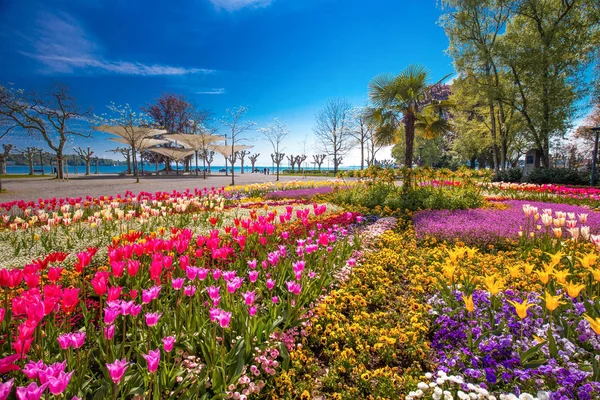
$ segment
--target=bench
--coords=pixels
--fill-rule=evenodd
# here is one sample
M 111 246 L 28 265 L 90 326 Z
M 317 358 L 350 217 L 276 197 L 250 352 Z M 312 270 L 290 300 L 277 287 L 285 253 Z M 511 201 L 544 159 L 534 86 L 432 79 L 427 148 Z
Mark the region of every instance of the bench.
M 46 172 L 42 169 L 33 169 L 33 173 L 43 173 Z

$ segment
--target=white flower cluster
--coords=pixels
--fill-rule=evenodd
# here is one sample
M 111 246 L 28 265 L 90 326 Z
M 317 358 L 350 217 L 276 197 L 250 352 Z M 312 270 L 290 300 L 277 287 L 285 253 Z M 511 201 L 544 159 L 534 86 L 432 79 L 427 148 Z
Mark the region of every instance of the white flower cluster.
M 499 400 L 549 400 L 549 393 L 541 391 L 537 393 L 537 397 L 524 393 L 518 396 L 514 394 L 501 394 L 497 396 L 491 393 L 486 389 L 480 386 L 469 383 L 465 384 L 463 377 L 455 375 L 449 375 L 442 371 L 438 371 L 435 377 L 431 372 L 424 375 L 430 382 L 419 382 L 415 391 L 411 391 L 405 398 L 405 400 L 425 399 L 444 400 L 452 400 L 456 399 L 465 400 L 476 399 Z M 462 390 L 466 387 L 466 391 Z

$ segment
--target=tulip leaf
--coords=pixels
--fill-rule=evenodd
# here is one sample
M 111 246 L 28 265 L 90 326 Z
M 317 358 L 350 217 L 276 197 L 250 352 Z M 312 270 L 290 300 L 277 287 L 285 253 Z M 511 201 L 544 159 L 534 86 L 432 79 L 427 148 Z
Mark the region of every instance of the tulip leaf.
M 546 342 L 544 341 L 532 347 L 520 355 L 520 361 L 523 365 L 537 353 L 540 349 Z
M 534 360 L 529 362 L 525 364 L 523 364 L 523 367 L 527 369 L 536 368 L 540 366 L 545 364 L 548 361 L 544 359 L 540 359 L 538 360 Z
M 281 343 L 280 342 L 279 348 L 280 352 L 280 356 L 283 358 L 282 367 L 285 371 L 289 368 L 290 360 L 290 355 L 288 350 L 285 344 Z

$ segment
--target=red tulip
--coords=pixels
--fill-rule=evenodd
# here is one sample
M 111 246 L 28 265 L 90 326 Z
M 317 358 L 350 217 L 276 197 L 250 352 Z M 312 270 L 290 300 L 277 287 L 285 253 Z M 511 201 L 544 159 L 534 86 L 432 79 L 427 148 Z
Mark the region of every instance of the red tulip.
M 73 312 L 76 307 L 78 303 L 79 299 L 78 297 L 80 289 L 76 288 L 67 288 L 69 289 L 64 289 L 62 298 L 61 303 L 64 309 L 67 314 Z
M 59 267 L 50 267 L 48 271 L 48 278 L 51 282 L 55 282 L 61 279 L 61 274 L 63 270 L 63 268 Z

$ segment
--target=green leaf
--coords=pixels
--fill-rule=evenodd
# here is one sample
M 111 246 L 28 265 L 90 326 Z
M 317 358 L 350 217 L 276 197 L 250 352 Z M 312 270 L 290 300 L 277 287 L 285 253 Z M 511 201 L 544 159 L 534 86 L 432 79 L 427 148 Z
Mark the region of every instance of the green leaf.
M 546 342 L 545 341 L 543 342 L 538 344 L 532 347 L 520 355 L 520 363 L 524 365 L 529 359 L 535 355 Z

